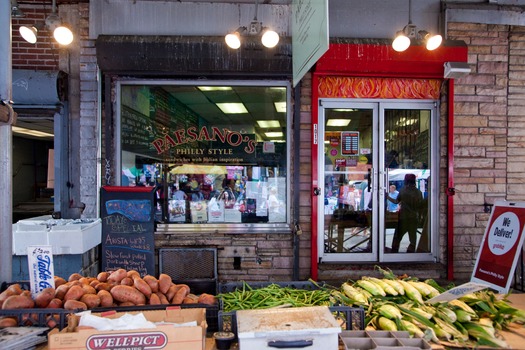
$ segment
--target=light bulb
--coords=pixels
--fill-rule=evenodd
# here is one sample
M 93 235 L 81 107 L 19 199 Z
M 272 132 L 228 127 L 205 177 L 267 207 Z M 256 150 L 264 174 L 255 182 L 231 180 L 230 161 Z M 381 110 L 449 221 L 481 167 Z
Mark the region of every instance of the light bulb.
M 32 44 L 35 44 L 37 40 L 37 35 L 38 31 L 36 27 L 32 26 L 22 26 L 18 29 L 23 39 Z
M 401 31 L 397 33 L 397 35 L 392 44 L 392 47 L 395 51 L 400 52 L 407 50 L 410 45 L 410 38 L 409 38 Z
M 63 45 L 67 45 L 71 44 L 74 38 L 73 35 L 72 31 L 68 28 L 64 26 L 59 26 L 53 31 L 53 35 L 55 39 L 59 44 Z
M 429 50 L 434 50 L 438 48 L 441 45 L 442 41 L 442 36 L 440 35 L 433 35 L 435 36 L 430 36 L 426 41 L 426 48 Z
M 225 37 L 225 41 L 228 46 L 233 49 L 238 49 L 240 46 L 241 45 L 240 36 L 239 32 L 235 32 L 233 33 L 227 34 Z
M 272 48 L 276 46 L 278 44 L 279 40 L 279 36 L 275 31 L 271 30 L 266 30 L 263 35 L 261 39 L 262 44 L 266 47 L 268 48 Z

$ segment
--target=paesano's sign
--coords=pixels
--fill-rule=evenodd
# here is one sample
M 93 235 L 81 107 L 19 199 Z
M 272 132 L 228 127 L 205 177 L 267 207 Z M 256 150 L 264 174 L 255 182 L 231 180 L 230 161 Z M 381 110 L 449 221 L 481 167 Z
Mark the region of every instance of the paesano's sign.
M 484 282 L 490 287 L 501 293 L 507 293 L 512 282 L 512 278 L 525 236 L 524 237 L 525 215 L 525 203 L 496 202 L 491 215 L 481 246 L 477 261 L 472 274 L 471 281 L 476 282 Z

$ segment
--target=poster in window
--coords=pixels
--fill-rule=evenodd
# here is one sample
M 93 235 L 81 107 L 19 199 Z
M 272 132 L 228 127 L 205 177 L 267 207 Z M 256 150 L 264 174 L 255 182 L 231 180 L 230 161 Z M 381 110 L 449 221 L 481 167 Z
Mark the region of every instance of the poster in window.
M 218 201 L 215 197 L 211 198 L 208 204 L 208 222 L 224 222 L 225 218 L 224 210 L 225 210 L 223 201 Z
M 172 222 L 185 222 L 186 218 L 186 201 L 184 200 L 180 200 L 172 199 L 174 200 L 169 200 L 168 206 L 169 216 L 169 221 Z
M 359 155 L 359 132 L 357 131 L 344 131 L 342 132 L 341 133 L 341 154 L 344 155 Z
M 191 218 L 192 223 L 204 223 L 208 221 L 207 208 L 207 206 L 206 201 L 199 201 L 195 202 L 190 202 L 190 206 Z

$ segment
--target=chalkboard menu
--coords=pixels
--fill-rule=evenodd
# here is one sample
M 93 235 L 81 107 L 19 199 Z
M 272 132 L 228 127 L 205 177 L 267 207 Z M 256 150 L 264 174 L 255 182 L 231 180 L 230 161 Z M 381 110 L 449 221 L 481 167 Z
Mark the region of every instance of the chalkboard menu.
M 154 187 L 130 187 L 104 186 L 101 190 L 102 204 L 101 208 L 102 230 L 102 250 L 101 257 L 102 271 L 111 271 L 120 268 L 137 271 L 143 276 L 147 274 L 155 275 L 154 228 Z

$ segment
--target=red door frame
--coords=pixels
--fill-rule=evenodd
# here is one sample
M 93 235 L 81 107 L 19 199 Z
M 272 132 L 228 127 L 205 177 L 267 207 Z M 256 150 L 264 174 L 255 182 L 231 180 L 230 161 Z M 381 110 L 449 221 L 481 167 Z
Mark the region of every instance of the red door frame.
M 319 164 L 318 143 L 323 141 L 319 139 L 318 130 L 318 107 L 321 96 L 318 88 L 320 78 L 330 76 L 363 77 L 440 79 L 444 79 L 444 62 L 467 62 L 467 45 L 462 41 L 447 41 L 439 48 L 433 51 L 429 51 L 422 45 L 413 45 L 404 52 L 400 53 L 393 50 L 389 42 L 384 41 L 376 42 L 362 41 L 364 42 L 341 42 L 331 43 L 328 50 L 318 61 L 312 71 L 312 161 L 312 209 L 311 264 L 311 279 L 318 280 L 318 236 L 317 223 L 319 216 L 317 202 L 315 195 L 316 189 L 320 187 L 317 172 Z M 453 79 L 449 83 L 448 134 L 448 210 L 447 259 L 449 280 L 453 275 L 453 222 L 450 221 L 453 216 L 453 201 L 451 193 L 453 189 L 453 124 L 454 113 L 453 102 Z

